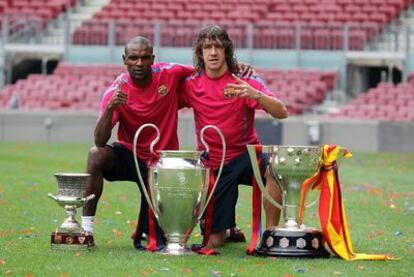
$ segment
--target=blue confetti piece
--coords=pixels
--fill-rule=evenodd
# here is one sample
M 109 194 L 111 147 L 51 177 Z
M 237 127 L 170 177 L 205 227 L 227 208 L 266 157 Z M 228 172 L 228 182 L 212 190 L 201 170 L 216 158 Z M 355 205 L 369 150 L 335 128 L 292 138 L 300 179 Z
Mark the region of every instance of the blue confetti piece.
M 364 189 L 359 185 L 353 185 L 352 188 L 352 190 L 358 191 Z
M 400 231 L 397 231 L 397 233 L 396 231 L 394 235 L 397 236 L 401 236 L 404 234 Z
M 296 271 L 299 273 L 305 273 L 306 270 L 304 269 L 297 269 Z
M 112 226 L 113 224 L 114 223 L 110 220 L 104 220 L 104 223 L 109 226 Z

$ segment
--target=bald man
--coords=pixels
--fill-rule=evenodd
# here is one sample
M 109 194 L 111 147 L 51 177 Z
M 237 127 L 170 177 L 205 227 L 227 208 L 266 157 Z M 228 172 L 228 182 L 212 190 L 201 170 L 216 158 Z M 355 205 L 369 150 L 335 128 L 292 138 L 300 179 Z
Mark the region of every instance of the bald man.
M 95 194 L 96 198 L 86 203 L 83 209 L 82 226 L 88 234 L 93 234 L 93 228 L 97 205 L 103 190 L 104 179 L 108 181 L 129 181 L 136 182 L 141 192 L 141 210 L 136 231 L 133 237 L 135 247 L 139 249 L 145 249 L 140 242 L 143 233 L 149 234 L 149 245 L 152 239 L 156 239 L 156 248 L 151 250 L 161 249 L 164 245 L 165 239 L 160 228 L 148 208 L 148 204 L 142 193 L 142 189 L 139 184 L 132 151 L 132 145 L 135 132 L 142 124 L 153 123 L 159 128 L 161 135 L 160 139 L 156 146 L 158 150 L 177 150 L 179 146 L 177 132 L 177 89 L 179 81 L 195 71 L 192 67 L 169 63 L 159 63 L 155 64 L 152 44 L 145 37 L 135 37 L 127 42 L 122 58 L 127 72 L 118 76 L 111 86 L 107 89 L 102 98 L 100 113 L 94 134 L 95 146 L 90 149 L 87 162 L 87 171 L 91 176 L 88 181 L 86 195 Z M 136 149 L 142 175 L 144 180 L 146 181 L 150 144 L 155 138 L 155 131 L 147 130 L 142 132 Z M 118 141 L 110 145 L 107 144 L 115 123 L 119 123 L 117 136 Z

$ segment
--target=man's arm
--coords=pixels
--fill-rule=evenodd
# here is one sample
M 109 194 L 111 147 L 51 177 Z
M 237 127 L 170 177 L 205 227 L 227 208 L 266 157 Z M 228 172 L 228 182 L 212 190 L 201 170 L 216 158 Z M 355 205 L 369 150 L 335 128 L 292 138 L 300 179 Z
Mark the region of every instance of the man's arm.
M 253 92 L 252 92 L 254 96 L 253 97 L 252 99 L 256 100 L 258 103 L 262 105 L 265 110 L 275 118 L 282 119 L 287 118 L 288 116 L 288 112 L 286 107 L 284 103 L 278 99 L 274 97 L 265 94 L 261 92 L 256 89 L 252 88 Z
M 126 103 L 127 101 L 127 94 L 123 93 L 120 88 L 122 84 L 122 81 L 121 83 L 112 96 L 107 105 L 103 114 L 99 119 L 94 132 L 95 142 L 96 147 L 104 147 L 110 138 L 113 126 L 112 123 L 113 114 L 116 108 Z
M 95 141 L 95 145 L 98 147 L 104 147 L 110 138 L 111 136 L 112 127 L 112 123 L 113 109 L 112 111 L 107 108 L 98 121 L 94 133 Z

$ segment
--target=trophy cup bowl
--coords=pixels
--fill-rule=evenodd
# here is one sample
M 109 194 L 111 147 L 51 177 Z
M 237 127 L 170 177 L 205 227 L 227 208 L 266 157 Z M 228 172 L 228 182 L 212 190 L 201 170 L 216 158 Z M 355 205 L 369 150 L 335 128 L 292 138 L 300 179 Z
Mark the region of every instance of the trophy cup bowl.
M 201 139 L 206 148 L 206 151 L 169 151 L 167 150 L 157 151 L 157 162 L 148 166 L 148 174 L 149 178 L 148 187 L 144 184 L 139 167 L 135 150 L 134 153 L 134 158 L 138 176 L 145 197 L 166 237 L 166 246 L 164 250 L 158 253 L 173 255 L 187 255 L 194 254 L 186 244 L 194 227 L 198 223 L 212 196 L 223 167 L 225 154 L 225 145 L 224 138 L 219 129 L 214 126 L 208 125 L 203 128 L 201 132 Z M 208 147 L 203 138 L 204 131 L 209 128 L 213 128 L 218 132 L 222 140 L 223 146 L 223 154 L 220 166 L 216 180 L 209 194 L 209 183 L 210 167 L 203 162 L 209 152 Z M 136 149 L 138 137 L 141 131 L 147 127 L 153 127 L 157 132 L 157 138 L 151 143 L 150 148 L 151 153 L 153 153 L 153 148 L 159 137 L 159 130 L 154 124 L 144 124 L 137 131 L 134 138 L 133 149 Z
M 52 249 L 77 250 L 83 250 L 94 246 L 93 235 L 85 233 L 81 226 L 75 218 L 77 208 L 81 207 L 88 201 L 94 198 L 94 194 L 84 197 L 86 186 L 86 181 L 90 174 L 84 173 L 56 173 L 54 175 L 58 183 L 58 195 L 53 195 L 49 192 L 48 196 L 54 200 L 55 200 L 58 205 L 64 208 L 68 217 L 65 220 L 51 235 L 51 245 Z
M 294 257 L 305 257 L 316 258 L 329 257 L 329 252 L 325 249 L 323 236 L 322 232 L 314 228 L 308 228 L 304 225 L 298 223 L 298 216 L 302 185 L 305 180 L 313 176 L 318 170 L 322 152 L 322 148 L 318 146 L 297 146 L 265 145 L 261 146 L 263 153 L 269 154 L 269 169 L 278 186 L 282 192 L 282 203 L 279 203 L 272 198 L 265 188 L 263 182 L 257 162 L 255 145 L 248 145 L 247 148 L 257 182 L 265 198 L 273 205 L 282 210 L 283 218 L 283 222 L 277 226 L 269 228 L 264 231 L 260 244 L 256 251 L 257 255 L 271 256 Z
M 185 244 L 188 239 L 191 232 L 198 222 L 198 219 L 206 202 L 208 189 L 209 170 L 205 168 L 201 162 L 202 151 L 158 151 L 160 158 L 159 162 L 154 166 L 149 168 L 149 189 L 155 214 L 160 226 L 164 231 L 167 241 L 166 253 L 178 255 L 188 252 Z

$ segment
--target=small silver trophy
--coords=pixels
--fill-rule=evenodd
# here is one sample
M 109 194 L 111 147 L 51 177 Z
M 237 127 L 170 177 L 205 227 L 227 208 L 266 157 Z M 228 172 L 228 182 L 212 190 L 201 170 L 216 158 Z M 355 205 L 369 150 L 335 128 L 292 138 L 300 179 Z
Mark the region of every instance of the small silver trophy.
M 94 194 L 84 197 L 87 179 L 90 175 L 86 173 L 57 173 L 53 175 L 56 177 L 58 184 L 58 193 L 57 197 L 49 193 L 48 196 L 57 202 L 60 206 L 64 208 L 68 217 L 51 235 L 51 245 L 52 249 L 77 250 L 83 250 L 94 246 L 94 240 L 92 234 L 86 234 L 81 226 L 75 218 L 77 208 L 81 207 L 88 201 L 94 198 Z
M 272 176 L 282 192 L 282 203 L 279 203 L 272 198 L 265 188 L 261 176 L 257 161 L 256 145 L 247 145 L 248 152 L 256 179 L 264 197 L 273 205 L 279 208 L 283 213 L 284 222 L 279 226 L 272 227 L 264 231 L 260 245 L 256 250 L 256 254 L 266 256 L 303 257 L 321 258 L 330 256 L 329 252 L 324 247 L 324 240 L 322 232 L 314 228 L 310 228 L 298 223 L 298 214 L 303 182 L 317 172 L 322 152 L 322 148 L 318 146 L 299 146 L 265 145 L 261 146 L 261 152 L 269 154 L 269 168 Z M 315 201 L 306 207 L 308 207 L 317 202 Z
M 225 154 L 225 142 L 224 137 L 221 132 L 216 126 L 208 125 L 201 130 L 200 138 L 206 149 L 206 152 L 198 151 L 156 151 L 157 161 L 149 166 L 148 171 L 149 180 L 148 188 L 146 188 L 139 168 L 136 152 L 134 150 L 134 158 L 138 176 L 145 196 L 160 226 L 163 230 L 166 237 L 166 247 L 164 251 L 159 253 L 174 255 L 187 255 L 195 253 L 188 248 L 186 244 L 193 229 L 198 222 L 207 206 L 214 192 L 215 187 L 220 177 L 224 162 Z M 209 128 L 214 129 L 219 135 L 222 141 L 222 156 L 221 163 L 216 180 L 209 194 L 208 192 L 210 168 L 208 164 L 204 164 L 203 157 L 208 156 L 209 148 L 204 139 L 204 131 Z M 152 124 L 144 124 L 137 131 L 134 138 L 133 149 L 136 149 L 138 137 L 141 131 L 147 127 L 151 127 L 155 129 L 157 133 L 157 138 L 150 144 L 150 153 L 154 153 L 153 147 L 158 142 L 160 135 L 158 128 Z

